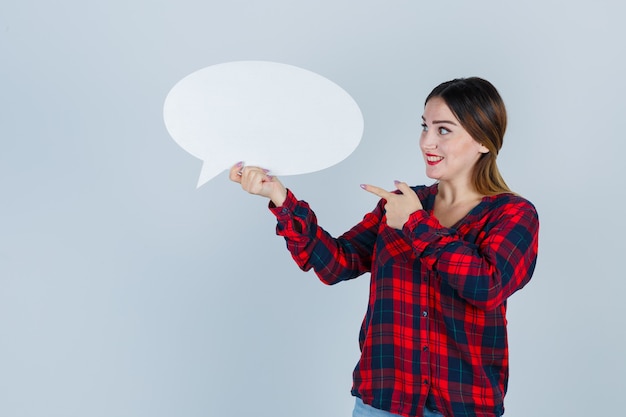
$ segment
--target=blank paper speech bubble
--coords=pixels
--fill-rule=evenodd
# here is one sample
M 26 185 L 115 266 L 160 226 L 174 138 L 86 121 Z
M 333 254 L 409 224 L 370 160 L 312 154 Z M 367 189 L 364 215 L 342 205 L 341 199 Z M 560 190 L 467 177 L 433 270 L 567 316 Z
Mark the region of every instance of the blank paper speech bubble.
M 363 118 L 359 107 L 349 94 L 333 82 L 315 73 L 290 65 L 261 61 L 237 61 L 210 66 L 190 74 L 175 85 L 166 98 L 164 105 L 164 117 L 166 128 L 175 141 L 185 150 L 203 161 L 198 187 L 239 161 L 269 169 L 276 175 L 291 175 L 318 171 L 336 164 L 349 156 L 357 148 L 363 133 Z

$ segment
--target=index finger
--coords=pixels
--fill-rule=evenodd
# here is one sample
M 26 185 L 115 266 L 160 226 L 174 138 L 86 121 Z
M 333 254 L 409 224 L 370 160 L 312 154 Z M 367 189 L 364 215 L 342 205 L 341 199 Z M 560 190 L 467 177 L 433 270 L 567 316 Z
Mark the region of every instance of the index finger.
M 383 198 L 387 200 L 390 198 L 394 194 L 382 188 L 376 186 L 364 184 L 363 183 L 360 187 L 367 191 L 378 196 L 378 197 Z

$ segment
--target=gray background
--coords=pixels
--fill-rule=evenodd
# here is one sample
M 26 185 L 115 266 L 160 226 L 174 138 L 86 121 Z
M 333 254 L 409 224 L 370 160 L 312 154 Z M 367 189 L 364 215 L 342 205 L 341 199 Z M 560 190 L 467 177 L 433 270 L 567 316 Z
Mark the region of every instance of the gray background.
M 511 122 L 499 163 L 509 186 L 536 203 L 542 222 L 539 263 L 532 284 L 510 299 L 511 380 L 506 403 L 508 417 L 619 415 L 625 386 L 624 327 L 624 159 L 625 31 L 619 1 L 454 1 L 380 0 L 154 1 L 3 0 L 0 9 L 0 416 L 350 416 L 351 371 L 358 357 L 357 335 L 367 299 L 367 277 L 330 288 L 297 269 L 274 230 L 274 221 L 262 199 L 244 193 L 223 174 L 196 190 L 201 163 L 176 145 L 164 128 L 161 109 L 167 92 L 180 78 L 207 65 L 236 60 L 261 59 L 296 65 L 321 74 L 345 88 L 362 107 L 366 130 L 360 147 L 344 162 L 318 173 L 282 178 L 287 185 L 314 207 L 321 224 L 336 235 L 355 224 L 377 201 L 357 186 L 366 182 L 392 188 L 394 178 L 417 184 L 428 183 L 417 145 L 424 96 L 438 83 L 459 76 L 479 75 L 495 83 L 507 103 Z

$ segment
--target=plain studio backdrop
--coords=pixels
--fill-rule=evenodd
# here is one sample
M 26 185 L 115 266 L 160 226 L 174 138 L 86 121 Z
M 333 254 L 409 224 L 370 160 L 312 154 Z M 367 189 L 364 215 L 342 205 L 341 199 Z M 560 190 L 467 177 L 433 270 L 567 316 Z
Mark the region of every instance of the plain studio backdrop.
M 201 163 L 170 139 L 162 119 L 163 101 L 174 84 L 188 74 L 209 65 L 236 60 L 267 60 L 295 65 L 321 74 L 344 88 L 360 105 L 365 121 L 365 136 L 356 151 L 344 161 L 322 172 L 281 178 L 316 210 L 321 225 L 336 235 L 348 229 L 377 204 L 375 197 L 358 188 L 361 182 L 392 188 L 395 178 L 414 184 L 428 184 L 418 146 L 423 99 L 436 84 L 456 77 L 481 76 L 495 83 L 507 105 L 511 122 L 498 163 L 509 186 L 535 203 L 542 219 L 539 262 L 532 282 L 509 300 L 511 379 L 505 403 L 507 417 L 617 415 L 623 408 L 624 377 L 625 294 L 623 205 L 626 191 L 624 123 L 625 72 L 623 5 L 616 1 L 456 1 L 378 0 L 155 1 L 3 0 L 0 8 L 0 417 L 248 416 L 349 416 L 352 408 L 351 373 L 358 358 L 358 329 L 366 307 L 369 275 L 329 288 L 297 268 L 274 231 L 275 221 L 263 199 L 245 194 L 223 174 L 196 190 Z

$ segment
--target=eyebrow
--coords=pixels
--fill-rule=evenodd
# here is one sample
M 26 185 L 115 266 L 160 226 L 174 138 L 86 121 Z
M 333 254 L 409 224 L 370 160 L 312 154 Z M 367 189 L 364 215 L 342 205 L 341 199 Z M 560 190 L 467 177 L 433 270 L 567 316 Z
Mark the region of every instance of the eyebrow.
M 431 123 L 434 124 L 451 124 L 455 126 L 457 126 L 457 123 L 453 122 L 454 121 L 444 120 L 435 120 Z M 426 121 L 423 115 L 421 120 Z

